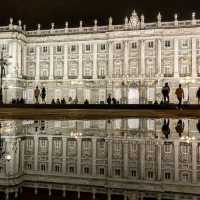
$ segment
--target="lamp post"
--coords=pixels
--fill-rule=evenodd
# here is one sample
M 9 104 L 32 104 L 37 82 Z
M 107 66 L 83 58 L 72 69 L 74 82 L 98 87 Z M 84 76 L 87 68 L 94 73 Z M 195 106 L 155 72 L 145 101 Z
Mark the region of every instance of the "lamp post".
M 7 65 L 7 60 L 5 60 L 3 54 L 4 49 L 3 47 L 1 51 L 0 64 L 0 72 L 1 70 L 0 79 L 0 104 L 3 104 L 3 78 L 5 75 L 5 65 Z

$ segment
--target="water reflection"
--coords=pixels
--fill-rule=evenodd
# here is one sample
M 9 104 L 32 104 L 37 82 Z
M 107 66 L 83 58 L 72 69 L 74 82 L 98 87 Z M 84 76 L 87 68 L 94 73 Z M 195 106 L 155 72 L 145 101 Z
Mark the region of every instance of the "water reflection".
M 1 141 L 1 151 L 5 151 L 12 158 L 8 160 L 1 156 L 0 169 L 0 191 L 2 191 L 2 197 L 6 199 L 25 199 L 27 194 L 31 198 L 36 199 L 45 198 L 45 195 L 53 198 L 57 195 L 56 199 L 86 199 L 130 199 L 143 199 L 147 198 L 166 199 L 178 199 L 184 196 L 188 199 L 194 199 L 196 195 L 200 195 L 199 187 L 200 181 L 200 135 L 199 133 L 200 121 L 193 119 L 117 119 L 113 120 L 99 120 L 39 121 L 22 121 L 18 120 L 14 121 L 0 121 Z

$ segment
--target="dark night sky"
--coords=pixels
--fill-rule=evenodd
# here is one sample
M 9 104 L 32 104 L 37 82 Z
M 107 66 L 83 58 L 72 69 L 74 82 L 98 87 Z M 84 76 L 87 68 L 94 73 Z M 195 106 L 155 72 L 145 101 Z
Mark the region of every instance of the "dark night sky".
M 128 15 L 128 17 L 134 8 L 139 14 L 143 13 L 145 16 L 145 21 L 155 21 L 158 11 L 160 11 L 163 17 L 163 20 L 173 20 L 173 15 L 176 11 L 179 15 L 179 19 L 190 19 L 193 11 L 197 12 L 197 17 L 200 17 L 200 0 L 97 0 L 30 0 L 1 0 L 0 9 L 1 7 L 0 18 L 0 25 L 7 25 L 11 16 L 14 18 L 15 22 L 19 19 L 22 19 L 23 23 L 27 24 L 27 29 L 35 28 L 37 23 L 41 23 L 43 28 L 49 28 L 51 22 L 55 22 L 55 27 L 64 27 L 65 21 L 69 21 L 69 27 L 78 26 L 79 22 L 79 18 L 83 20 L 84 25 L 92 25 L 95 18 L 97 18 L 99 23 L 104 25 L 107 24 L 108 19 L 109 15 L 113 17 L 113 24 L 119 24 L 124 23 L 124 16 Z

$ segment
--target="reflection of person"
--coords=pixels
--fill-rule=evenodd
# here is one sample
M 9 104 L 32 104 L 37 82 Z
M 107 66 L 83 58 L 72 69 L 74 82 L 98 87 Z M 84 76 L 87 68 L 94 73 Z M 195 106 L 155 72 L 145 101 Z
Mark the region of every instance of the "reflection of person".
M 179 135 L 180 138 L 184 130 L 184 122 L 181 120 L 180 120 L 177 122 L 177 126 L 175 127 L 176 131 Z
M 164 122 L 162 127 L 162 131 L 165 136 L 165 137 L 167 140 L 170 133 L 169 122 L 169 118 L 168 120 L 164 119 Z
M 197 89 L 197 94 L 196 95 L 198 100 L 198 104 L 200 104 L 200 86 L 198 90 Z
M 200 134 L 200 119 L 199 119 L 196 125 L 197 129 L 199 132 Z
M 41 93 L 42 102 L 45 103 L 47 102 L 45 100 L 46 96 L 46 91 L 45 87 L 43 87 Z

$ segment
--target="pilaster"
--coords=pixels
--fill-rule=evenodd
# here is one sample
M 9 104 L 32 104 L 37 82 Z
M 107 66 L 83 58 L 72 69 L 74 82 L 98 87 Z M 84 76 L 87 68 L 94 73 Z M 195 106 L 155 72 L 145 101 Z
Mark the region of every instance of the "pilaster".
M 124 173 L 124 177 L 127 178 L 128 176 L 128 141 L 126 140 L 124 141 L 123 142 L 123 163 Z
M 145 75 L 145 42 L 146 41 L 142 40 L 140 42 L 140 63 L 141 77 L 144 77 Z
M 140 174 L 141 180 L 145 179 L 145 141 L 141 141 L 140 144 Z
M 37 171 L 38 169 L 38 136 L 36 135 L 34 136 L 34 140 L 35 144 L 34 142 L 35 146 L 34 144 L 34 151 L 35 149 L 34 154 L 34 171 Z
M 179 180 L 179 141 L 175 140 L 177 141 L 174 141 L 174 157 L 175 163 L 174 167 L 175 173 L 175 181 L 178 182 Z
M 109 139 L 107 141 L 108 157 L 108 176 L 111 177 L 112 175 L 112 141 L 113 140 Z
M 161 179 L 161 169 L 162 171 L 161 166 L 162 162 L 162 158 L 161 155 L 162 157 L 161 152 L 161 144 L 158 144 L 157 147 L 158 161 L 158 171 L 157 178 L 159 182 Z
M 197 77 L 196 58 L 197 54 L 196 49 L 196 38 L 192 38 L 192 77 L 195 78 Z
M 40 46 L 37 46 L 36 49 L 36 71 L 35 78 L 37 82 L 40 78 Z
M 92 138 L 92 176 L 94 176 L 95 178 L 96 174 L 96 138 Z
M 67 151 L 66 153 L 67 142 L 67 138 L 65 136 L 63 139 L 63 167 L 62 168 L 63 174 L 66 174 L 66 160 L 67 154 L 66 156 Z
M 129 69 L 128 71 L 129 65 L 129 41 L 125 41 L 124 44 L 125 45 L 124 50 L 124 65 L 123 74 L 126 78 L 128 74 Z
M 18 77 L 21 78 L 22 76 L 22 45 L 19 41 L 17 44 L 17 58 L 18 56 L 17 60 L 17 64 L 18 70 L 17 69 L 18 73 Z
M 82 141 L 81 138 L 77 138 L 77 175 L 80 176 L 81 174 L 81 145 Z
M 194 141 L 192 143 L 192 183 L 194 183 L 194 185 L 197 181 L 197 143 L 198 142 Z
M 27 75 L 27 59 L 26 61 L 27 56 L 26 58 L 27 52 L 27 47 L 25 44 L 24 46 L 23 49 L 24 47 L 23 52 L 23 75 Z
M 51 46 L 50 47 L 50 68 L 49 79 L 52 80 L 54 79 L 54 57 L 52 56 L 54 56 L 53 52 L 53 48 L 55 47 Z
M 50 137 L 52 136 L 48 137 L 48 172 L 51 173 L 52 169 L 52 137 Z
M 79 67 L 78 74 L 79 72 L 78 78 L 81 79 L 82 79 L 83 67 L 83 63 L 82 58 L 83 60 L 82 55 L 82 43 L 79 43 Z
M 162 60 L 161 47 L 162 49 L 161 44 L 161 39 L 157 39 L 157 74 L 159 78 L 162 74 L 162 65 L 161 58 Z
M 111 41 L 109 41 L 108 45 L 109 45 L 108 49 L 109 47 L 108 58 L 108 75 L 111 79 L 113 75 L 113 42 Z
M 178 78 L 179 76 L 179 65 L 178 58 L 179 52 L 178 54 L 179 48 L 178 39 L 175 38 L 174 41 L 174 77 Z
M 68 47 L 66 43 L 64 46 L 64 80 L 67 80 L 68 78 Z
M 97 51 L 97 43 L 94 43 L 93 49 L 94 47 L 93 54 L 93 79 L 97 79 L 97 54 L 98 56 Z

